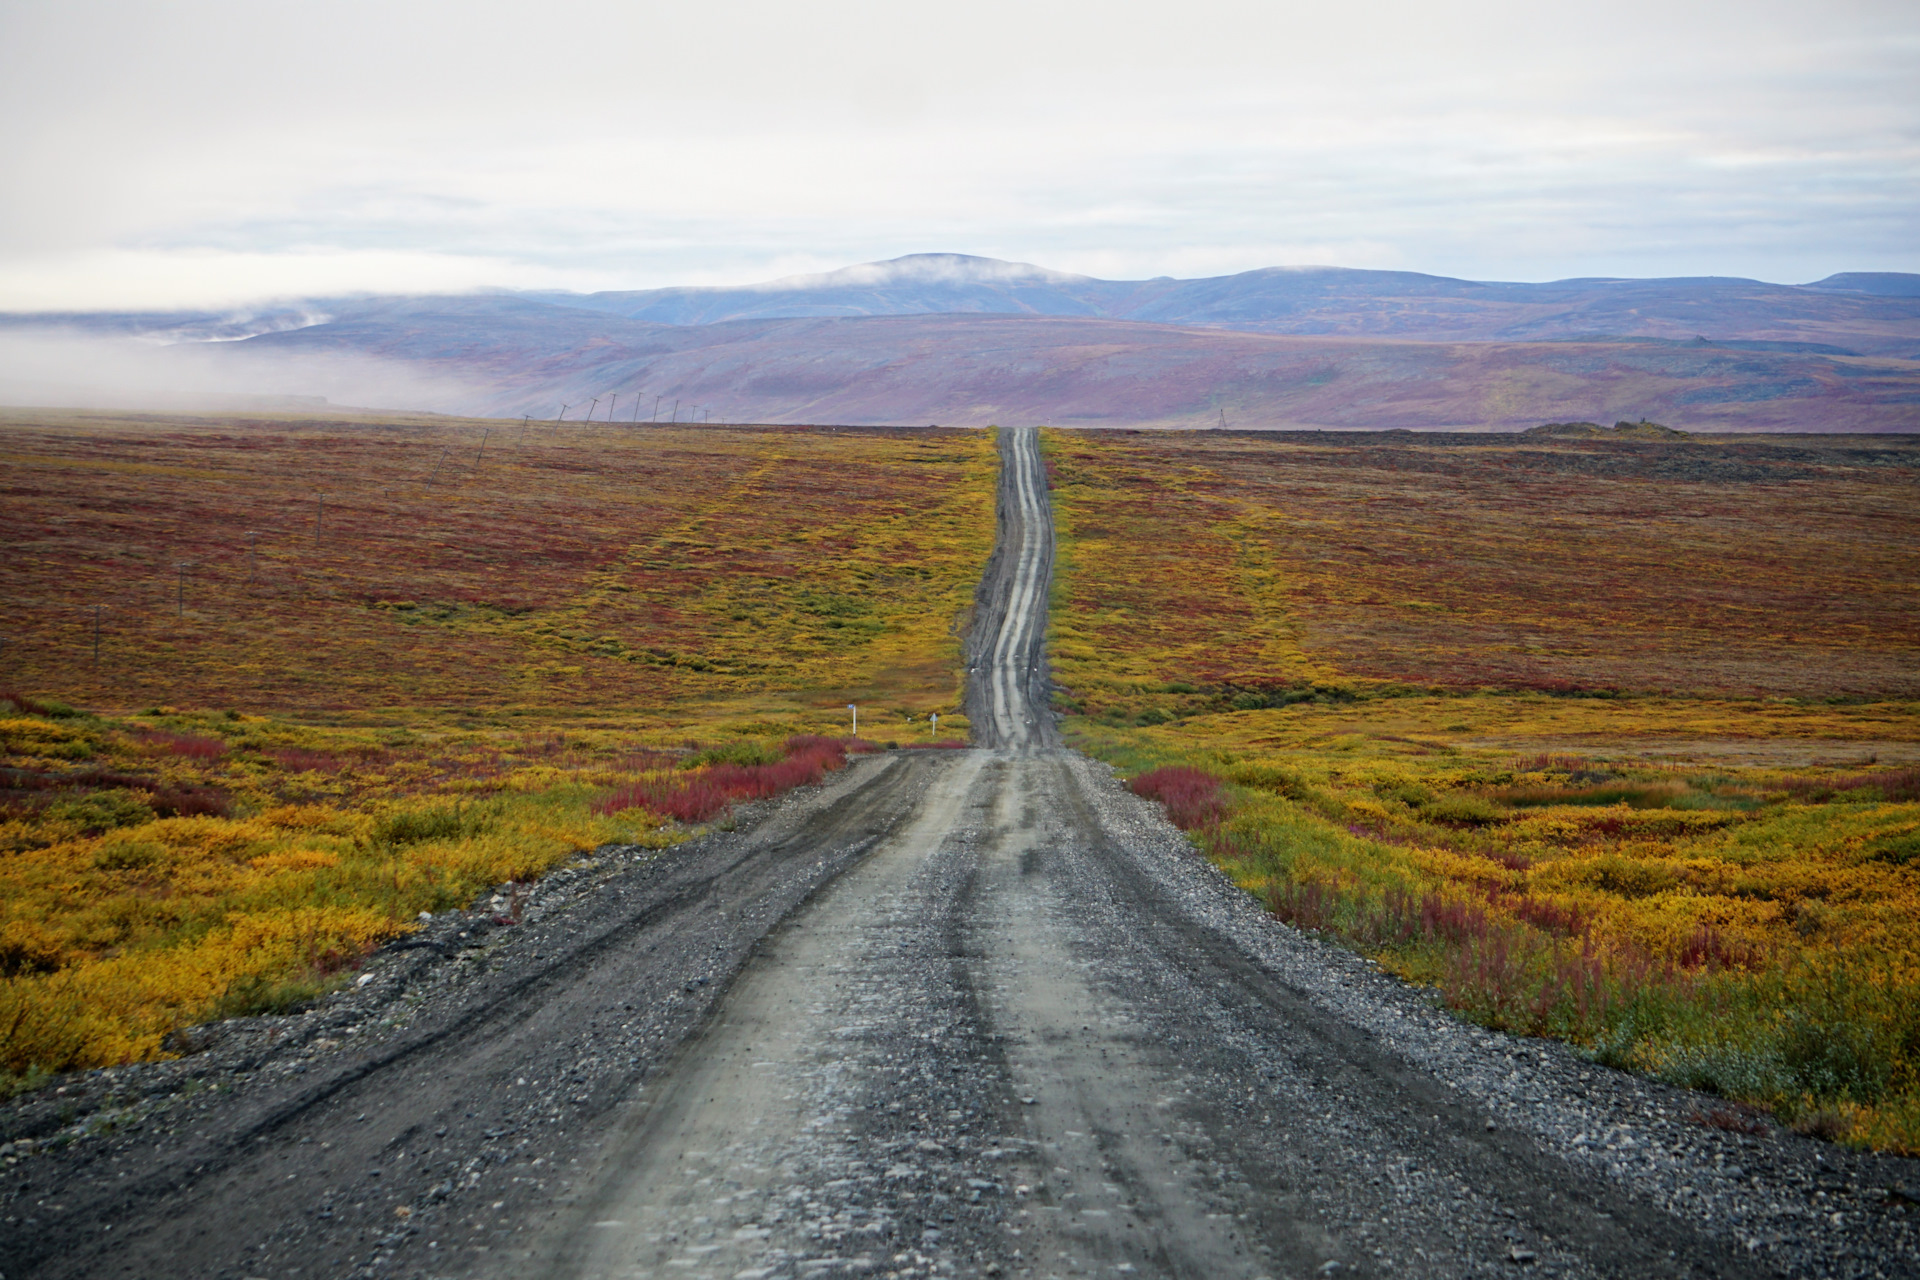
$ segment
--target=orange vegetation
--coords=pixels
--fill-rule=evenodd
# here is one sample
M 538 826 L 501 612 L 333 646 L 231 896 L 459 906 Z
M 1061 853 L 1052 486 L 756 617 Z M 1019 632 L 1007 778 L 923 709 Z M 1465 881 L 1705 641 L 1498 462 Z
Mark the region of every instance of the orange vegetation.
M 1211 435 L 1049 438 L 1063 538 L 1054 627 L 1071 740 L 1118 764 L 1192 827 L 1203 848 L 1285 920 L 1340 936 L 1489 1025 L 1572 1040 L 1599 1058 L 1770 1108 L 1803 1129 L 1889 1150 L 1920 1151 L 1920 705 L 1911 701 L 1920 528 L 1904 443 L 1882 450 L 1874 467 L 1822 463 L 1696 443 L 1539 460 L 1534 442 L 1262 441 Z M 1625 458 L 1632 467 L 1569 493 L 1539 474 Z
M 1656 442 L 1514 438 L 1051 432 L 1047 444 L 1073 575 L 1057 602 L 1059 678 L 1092 709 L 1142 703 L 1125 685 L 1176 682 L 1245 689 L 1339 678 L 1451 689 L 1629 690 L 1835 696 L 1920 696 L 1920 449 L 1910 439 Z M 1076 665 L 1085 645 L 1106 657 L 1083 675 Z M 1112 654 L 1145 650 L 1117 668 Z
M 726 802 L 816 778 L 841 757 L 820 735 L 845 732 L 847 702 L 862 703 L 861 729 L 878 740 L 924 736 L 928 711 L 958 718 L 959 635 L 992 540 L 993 441 L 980 433 L 525 428 L 483 422 L 128 419 L 71 414 L 19 417 L 0 430 L 5 477 L 7 685 L 0 689 L 0 1068 L 19 1084 L 44 1072 L 155 1055 L 172 1029 L 206 1017 L 283 1008 L 341 979 L 374 943 L 493 884 L 536 876 L 562 858 L 609 842 L 670 843 Z M 93 659 L 93 605 L 102 605 L 99 660 Z

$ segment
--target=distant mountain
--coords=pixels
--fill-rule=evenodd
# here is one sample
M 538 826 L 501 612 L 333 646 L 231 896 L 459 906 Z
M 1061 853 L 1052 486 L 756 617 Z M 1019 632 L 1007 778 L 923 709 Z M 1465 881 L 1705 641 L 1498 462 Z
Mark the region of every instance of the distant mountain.
M 1115 298 L 1133 287 L 1024 264 L 958 254 L 918 254 L 892 260 L 853 266 L 823 274 L 796 276 L 748 286 L 664 289 L 590 294 L 543 293 L 530 295 L 552 303 L 607 312 L 631 319 L 674 325 L 717 323 L 745 319 L 835 317 L 947 313 L 1001 313 L 1043 315 L 1108 316 Z
M 966 255 L 918 255 L 755 286 L 591 294 L 511 293 L 310 299 L 242 311 L 0 316 L 0 337 L 17 345 L 10 372 L 0 340 L 0 397 L 16 403 L 127 404 L 137 383 L 177 394 L 326 395 L 336 402 L 511 416 L 604 415 L 614 392 L 623 421 L 700 406 L 726 421 L 974 424 L 1039 421 L 1063 424 L 1515 430 L 1550 422 L 1650 419 L 1689 431 L 1918 431 L 1920 420 L 1920 296 L 1899 292 L 1904 275 L 1852 273 L 1803 287 L 1729 278 L 1568 280 L 1544 284 L 1478 282 L 1404 272 L 1282 267 L 1201 280 L 1108 281 Z M 118 379 L 110 401 L 94 375 L 123 363 L 142 372 Z M 48 342 L 77 344 L 57 361 Z
M 752 319 L 994 313 L 1117 319 L 1307 335 L 1367 336 L 1450 341 L 1521 341 L 1608 336 L 1812 342 L 1865 353 L 1910 354 L 1920 349 L 1920 289 L 1904 292 L 1899 281 L 1920 284 L 1920 276 L 1851 272 L 1805 287 L 1734 278 L 1578 279 L 1544 283 L 1481 282 L 1408 272 L 1319 267 L 1268 268 L 1215 278 L 1107 281 L 1024 264 L 956 254 L 921 254 L 824 273 L 743 286 L 574 294 L 528 294 L 548 303 L 661 324 L 690 325 Z
M 1878 273 L 1839 273 L 1803 287 L 1815 290 L 1842 291 L 1855 292 L 1888 297 L 1920 297 L 1920 274 L 1882 272 Z

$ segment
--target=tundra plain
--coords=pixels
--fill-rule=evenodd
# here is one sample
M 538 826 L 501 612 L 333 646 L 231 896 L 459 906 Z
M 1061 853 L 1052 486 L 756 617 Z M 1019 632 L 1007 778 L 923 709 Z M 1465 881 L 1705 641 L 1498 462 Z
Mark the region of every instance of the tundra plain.
M 51 1077 L 30 1052 L 14 1060 L 0 1220 L 10 1275 L 1413 1275 L 1897 1275 L 1913 1258 L 1913 775 L 1913 454 L 1907 441 L 1754 442 L 903 431 L 529 432 L 526 460 L 487 463 L 497 422 L 23 421 L 15 471 L 31 667 L 6 724 L 12 1025 L 84 1029 L 94 1070 Z M 281 532 L 279 643 L 249 589 L 267 576 L 229 541 L 175 559 L 159 547 L 259 491 L 245 518 Z M 358 458 L 354 542 L 328 553 L 314 459 Z M 127 672 L 92 672 L 85 586 L 122 586 Z M 44 998 L 91 970 L 146 1003 Z M 138 984 L 199 946 L 216 960 L 162 992 Z M 359 922 L 314 949 L 315 894 Z M 972 743 L 929 752 L 933 710 L 970 724 Z M 216 565 L 197 619 L 177 568 Z M 844 702 L 865 703 L 859 739 L 840 733 Z M 244 931 L 281 909 L 285 939 Z M 452 440 L 476 449 L 451 483 Z

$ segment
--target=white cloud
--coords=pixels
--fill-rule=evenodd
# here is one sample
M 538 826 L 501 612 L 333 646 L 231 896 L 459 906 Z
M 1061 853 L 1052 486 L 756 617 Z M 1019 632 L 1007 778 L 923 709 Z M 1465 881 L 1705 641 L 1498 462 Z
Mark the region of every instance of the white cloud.
M 0 306 L 198 305 L 291 292 L 743 282 L 917 251 L 983 252 L 1061 269 L 1144 276 L 1323 260 L 1499 277 L 1714 271 L 1799 280 L 1843 269 L 1920 269 L 1920 9 L 1894 0 L 1747 3 L 1734 21 L 1717 0 L 1637 0 L 1584 10 L 1507 1 L 1349 5 L 1202 0 L 1180 7 L 1085 0 L 988 0 L 960 9 L 841 0 L 801 7 L 751 0 L 695 6 L 621 0 L 385 0 L 290 6 L 211 0 L 158 7 L 131 0 L 18 0 L 0 16 Z
M 450 255 L 413 251 L 292 248 L 284 252 L 190 249 L 112 249 L 0 258 L 0 311 L 214 309 L 267 300 L 369 293 L 467 292 L 488 287 L 565 288 L 594 285 L 600 278 L 594 273 L 513 261 L 509 258 Z

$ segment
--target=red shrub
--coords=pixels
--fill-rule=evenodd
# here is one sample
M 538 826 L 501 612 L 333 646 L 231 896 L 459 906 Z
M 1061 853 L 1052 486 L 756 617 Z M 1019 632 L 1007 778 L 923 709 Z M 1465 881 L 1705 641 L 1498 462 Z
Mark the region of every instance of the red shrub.
M 1490 924 L 1485 911 L 1480 907 L 1426 893 L 1422 898 L 1418 917 L 1420 932 L 1432 937 L 1441 937 L 1457 943 L 1486 939 L 1490 932 Z
M 1227 805 L 1220 793 L 1220 779 L 1201 770 L 1184 766 L 1166 766 L 1138 776 L 1127 785 L 1135 794 L 1164 804 L 1171 821 L 1180 828 L 1190 830 L 1219 824 L 1227 816 Z
M 1521 919 L 1545 931 L 1572 936 L 1585 929 L 1586 919 L 1575 909 L 1561 906 L 1551 901 L 1525 897 L 1505 904 Z
M 337 757 L 326 753 L 296 748 L 288 748 L 268 752 L 269 757 L 289 772 L 297 773 L 310 771 L 325 772 L 338 772 L 343 766 L 343 762 Z
M 162 730 L 144 730 L 141 736 L 147 744 L 161 751 L 191 759 L 203 761 L 212 761 L 224 755 L 228 745 L 221 739 L 198 735 L 180 734 Z
M 1335 925 L 1340 899 L 1340 895 L 1317 882 L 1276 884 L 1269 888 L 1267 898 L 1270 911 L 1279 919 L 1302 929 L 1327 930 Z
M 799 786 L 818 785 L 827 773 L 844 766 L 848 750 L 875 749 L 871 744 L 814 735 L 795 735 L 785 743 L 786 759 L 763 765 L 714 764 L 690 775 L 649 779 L 623 786 L 592 806 L 595 813 L 606 814 L 641 806 L 661 816 L 685 822 L 703 822 L 715 817 L 735 801 L 770 797 Z
M 191 816 L 228 817 L 232 808 L 231 796 L 216 787 L 188 787 L 158 789 L 151 793 L 150 806 L 159 817 Z
M 1710 970 L 1755 967 L 1760 959 L 1751 948 L 1736 940 L 1725 938 L 1710 926 L 1700 926 L 1680 948 L 1679 963 L 1683 968 L 1706 968 Z

